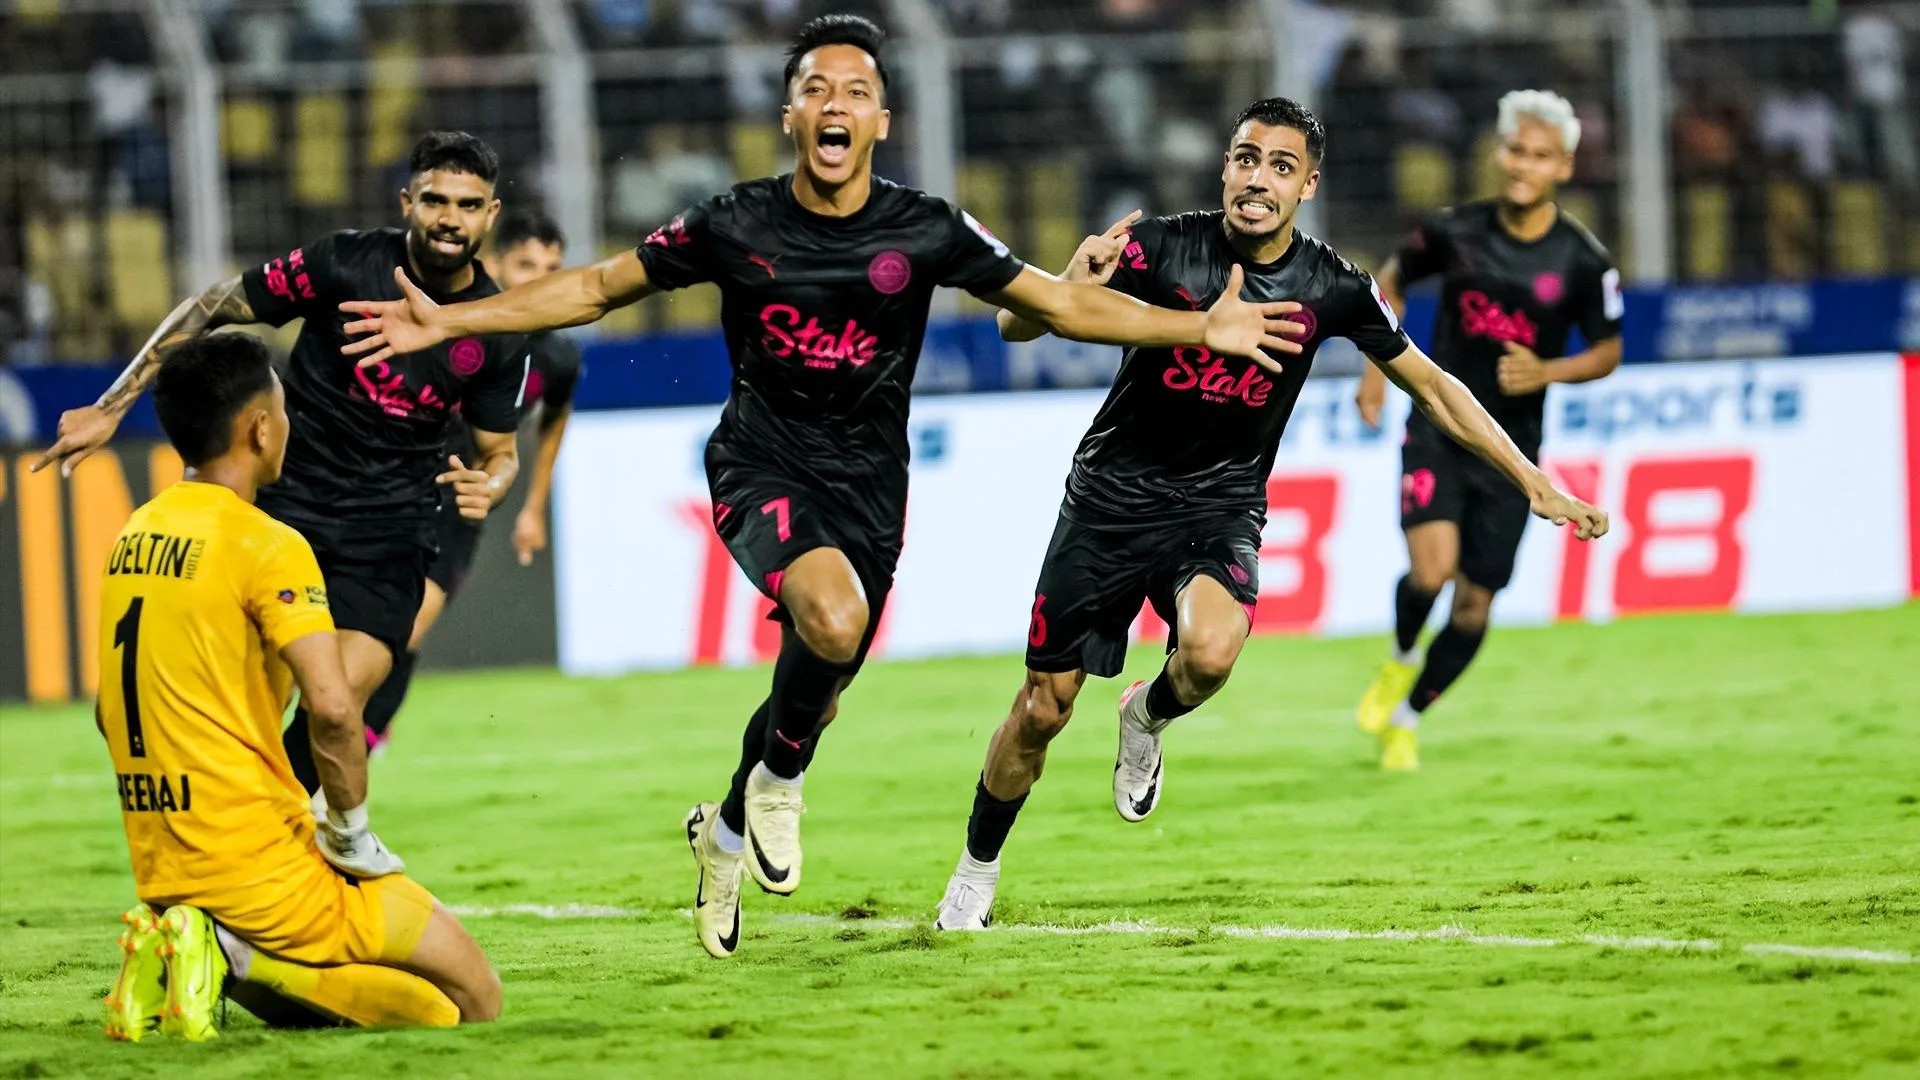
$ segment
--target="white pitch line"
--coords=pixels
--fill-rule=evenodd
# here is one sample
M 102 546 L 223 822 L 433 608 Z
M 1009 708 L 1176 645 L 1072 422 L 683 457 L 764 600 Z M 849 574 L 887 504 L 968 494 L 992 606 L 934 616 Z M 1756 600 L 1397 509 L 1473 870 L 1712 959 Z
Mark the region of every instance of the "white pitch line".
M 1276 925 L 1249 926 L 1221 925 L 1200 928 L 1161 925 L 1149 922 L 1118 920 L 1082 925 L 996 923 L 987 932 L 1057 936 L 1199 936 L 1210 934 L 1239 939 L 1314 941 L 1446 941 L 1484 947 L 1541 949 L 1580 945 L 1636 951 L 1705 952 L 1735 951 L 1755 955 L 1780 955 L 1903 966 L 1917 962 L 1912 954 L 1902 951 L 1769 943 L 1731 944 L 1712 939 L 1677 939 L 1654 936 L 1582 935 L 1573 939 L 1477 933 L 1454 924 L 1429 930 L 1323 928 Z M 648 910 L 589 904 L 544 905 L 514 904 L 498 906 L 455 906 L 454 914 L 469 917 L 523 916 L 552 920 L 643 918 L 651 914 Z M 792 926 L 902 930 L 929 925 L 928 921 L 894 917 L 860 919 L 817 914 L 796 913 L 772 916 L 772 922 Z M 678 915 L 689 918 L 692 912 L 680 908 Z

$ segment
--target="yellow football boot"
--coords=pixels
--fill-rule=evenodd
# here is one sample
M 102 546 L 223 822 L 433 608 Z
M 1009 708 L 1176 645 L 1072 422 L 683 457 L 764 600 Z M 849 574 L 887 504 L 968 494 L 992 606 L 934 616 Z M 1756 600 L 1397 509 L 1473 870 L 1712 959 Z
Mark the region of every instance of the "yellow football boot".
M 1418 674 L 1418 666 L 1388 659 L 1382 665 L 1360 701 L 1356 711 L 1356 719 L 1359 726 L 1365 733 L 1379 735 L 1387 728 L 1389 719 L 1395 707 L 1407 699 Z
M 229 966 L 214 933 L 213 923 L 202 910 L 184 905 L 169 908 L 160 919 L 161 955 L 165 962 L 166 1000 L 161 1028 L 164 1033 L 197 1042 L 218 1037 L 216 1016 Z
M 1419 769 L 1418 744 L 1418 732 L 1416 728 L 1393 726 L 1387 726 L 1380 734 L 1381 768 L 1386 771 L 1413 772 Z
M 159 1029 L 167 997 L 163 982 L 164 965 L 160 952 L 163 941 L 157 916 L 147 904 L 141 903 L 123 914 L 122 920 L 126 925 L 118 940 L 124 956 L 120 972 L 104 1002 L 106 1013 L 105 1033 L 112 1040 L 134 1042 Z

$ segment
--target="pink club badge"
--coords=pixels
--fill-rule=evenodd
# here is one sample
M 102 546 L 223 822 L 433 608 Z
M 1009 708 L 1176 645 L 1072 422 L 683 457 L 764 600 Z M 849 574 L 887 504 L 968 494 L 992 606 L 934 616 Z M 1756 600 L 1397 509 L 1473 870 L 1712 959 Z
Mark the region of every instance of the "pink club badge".
M 906 255 L 898 250 L 887 250 L 876 255 L 870 263 L 867 271 L 870 283 L 879 292 L 885 295 L 894 295 L 905 289 L 911 278 L 911 264 Z
M 478 338 L 462 338 L 451 345 L 448 352 L 450 366 L 455 375 L 462 377 L 469 377 L 479 372 L 484 364 L 484 350 Z
M 1533 286 L 1536 297 L 1543 303 L 1550 304 L 1556 303 L 1564 296 L 1564 287 L 1561 275 L 1553 272 L 1540 273 L 1534 280 Z

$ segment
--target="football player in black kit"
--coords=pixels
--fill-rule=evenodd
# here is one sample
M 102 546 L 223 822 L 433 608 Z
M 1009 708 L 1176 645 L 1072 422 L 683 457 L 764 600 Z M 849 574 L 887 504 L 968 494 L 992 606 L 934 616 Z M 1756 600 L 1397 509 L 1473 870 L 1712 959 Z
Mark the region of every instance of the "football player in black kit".
M 500 210 L 494 191 L 499 159 L 487 144 L 465 132 L 433 132 L 416 144 L 399 204 L 407 227 L 335 232 L 212 287 L 176 307 L 97 404 L 63 414 L 56 441 L 35 467 L 60 460 L 65 472 L 108 441 L 133 401 L 149 385 L 170 351 L 196 335 L 219 326 L 304 320 L 283 378 L 291 432 L 282 479 L 258 492 L 257 506 L 303 533 L 319 559 L 349 681 L 362 707 L 407 645 L 434 551 L 435 521 L 444 485 L 464 516 L 479 521 L 506 491 L 519 467 L 514 432 L 526 366 L 523 338 L 468 335 L 383 357 L 377 365 L 358 365 L 340 352 L 348 341 L 338 303 L 353 297 L 403 296 L 402 285 L 449 304 L 489 296 L 499 291 L 474 257 Z M 297 775 L 310 791 L 318 787 L 304 709 L 298 711 L 284 738 Z M 474 431 L 475 460 L 450 460 L 441 452 L 456 407 Z
M 776 616 L 786 626 L 769 696 L 749 722 L 727 800 L 694 807 L 684 824 L 700 873 L 695 912 L 696 935 L 712 956 L 731 955 L 739 939 L 738 891 L 744 868 L 768 892 L 791 894 L 801 881 L 801 777 L 873 637 L 900 552 L 907 493 L 909 391 L 935 286 L 960 287 L 1065 336 L 1097 342 L 1168 347 L 1186 344 L 1280 368 L 1265 352 L 1297 354 L 1287 305 L 1242 302 L 1237 266 L 1212 308 L 1171 311 L 1027 267 L 968 215 L 941 199 L 872 176 L 872 151 L 890 124 L 880 29 L 861 17 L 825 16 L 803 26 L 788 50 L 782 120 L 797 155 L 793 174 L 747 182 L 690 208 L 629 252 L 583 270 L 563 271 L 481 303 L 440 306 L 413 289 L 405 302 L 345 305 L 365 317 L 347 330 L 370 335 L 350 350 L 376 360 L 462 334 L 531 331 L 585 323 L 658 290 L 715 282 L 721 288 L 723 328 L 734 368 L 732 391 L 705 454 L 716 530 L 750 580 L 777 603 Z
M 1507 182 L 1501 197 L 1432 214 L 1418 226 L 1381 273 L 1381 288 L 1399 310 L 1404 286 L 1436 274 L 1443 279 L 1434 343 L 1436 360 L 1472 391 L 1532 462 L 1539 457 L 1547 385 L 1601 379 L 1620 364 L 1622 303 L 1618 275 L 1604 246 L 1553 202 L 1559 185 L 1570 178 L 1581 127 L 1568 100 L 1550 92 L 1522 89 L 1499 102 L 1497 159 Z M 1378 737 L 1382 768 L 1407 772 L 1418 768 L 1417 732 L 1420 716 L 1464 671 L 1484 641 L 1494 594 L 1509 583 L 1528 516 L 1527 502 L 1482 461 L 1464 453 L 1416 411 L 1409 419 L 1402 455 L 1401 515 L 1411 566 L 1395 587 L 1395 648 L 1360 701 L 1356 717 L 1362 729 Z M 1437 595 L 1449 581 L 1454 585 L 1450 618 L 1420 657 L 1416 644 Z M 1366 372 L 1357 400 L 1365 423 L 1379 425 L 1385 392 L 1381 376 Z M 1589 347 L 1577 355 L 1565 356 L 1569 331 L 1576 326 Z
M 1197 310 L 1241 272 L 1250 296 L 1299 302 L 1302 352 L 1276 373 L 1202 347 L 1128 349 L 1110 392 L 1075 454 L 1059 518 L 1039 576 L 1029 627 L 1026 680 L 990 743 L 968 824 L 966 845 L 935 919 L 941 930 L 978 930 L 990 921 L 1002 847 L 1088 674 L 1111 678 L 1122 669 L 1129 626 L 1146 601 L 1170 623 L 1169 658 L 1156 680 L 1134 683 L 1121 697 L 1112 797 L 1121 818 L 1136 823 L 1154 811 L 1165 788 L 1161 734 L 1171 722 L 1198 707 L 1224 685 L 1250 630 L 1258 595 L 1259 551 L 1267 507 L 1266 487 L 1283 431 L 1320 345 L 1330 337 L 1347 337 L 1413 398 L 1441 432 L 1487 462 L 1542 516 L 1573 525 L 1583 540 L 1606 532 L 1607 515 L 1560 492 L 1524 457 L 1469 392 L 1410 343 L 1372 279 L 1321 241 L 1296 231 L 1295 210 L 1318 189 L 1326 137 L 1319 120 L 1293 100 L 1275 98 L 1253 102 L 1236 120 L 1225 155 L 1223 209 L 1142 220 L 1132 215 L 1082 244 L 1066 274 L 1165 307 Z M 1000 331 L 1010 341 L 1039 337 L 1046 328 L 1002 312 Z
M 531 565 L 534 554 L 548 546 L 546 516 L 553 472 L 571 414 L 573 397 L 581 371 L 580 348 L 562 333 L 542 332 L 527 338 L 525 387 L 518 407 L 522 420 L 538 410 L 538 449 L 530 475 L 527 499 L 514 522 L 513 543 L 521 566 Z M 442 502 L 437 529 L 438 553 L 428 571 L 424 594 L 405 652 L 397 657 L 392 671 L 367 702 L 364 717 L 370 752 L 381 749 L 404 702 L 425 637 L 466 580 L 476 553 L 483 523 L 463 517 L 455 500 Z M 536 210 L 504 210 L 488 240 L 482 264 L 501 289 L 508 289 L 560 269 L 564 261 L 564 237 L 554 220 Z M 476 453 L 470 428 L 457 418 L 449 430 L 445 453 L 466 458 Z

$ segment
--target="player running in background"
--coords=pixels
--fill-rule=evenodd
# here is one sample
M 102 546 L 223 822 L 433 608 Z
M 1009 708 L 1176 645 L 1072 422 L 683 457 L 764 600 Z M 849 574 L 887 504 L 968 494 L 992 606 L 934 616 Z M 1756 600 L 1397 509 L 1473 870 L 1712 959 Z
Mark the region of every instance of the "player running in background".
M 1606 532 L 1606 515 L 1556 490 L 1524 457 L 1470 393 L 1411 344 L 1370 277 L 1294 225 L 1297 207 L 1317 192 L 1326 137 L 1319 119 L 1293 100 L 1274 98 L 1255 102 L 1238 116 L 1224 157 L 1222 209 L 1135 222 L 1137 213 L 1083 242 L 1065 275 L 1173 309 L 1198 309 L 1242 271 L 1251 297 L 1299 302 L 1303 352 L 1276 375 L 1240 359 L 1189 346 L 1128 349 L 1111 391 L 1075 454 L 1059 516 L 1039 577 L 1029 628 L 1026 677 L 1008 717 L 991 738 L 968 825 L 966 846 L 935 918 L 939 929 L 976 930 L 988 924 L 998 880 L 1000 851 L 1088 674 L 1111 678 L 1122 670 L 1129 627 L 1146 601 L 1169 623 L 1168 658 L 1157 679 L 1133 684 L 1121 697 L 1112 795 L 1120 817 L 1136 823 L 1154 811 L 1164 791 L 1162 732 L 1223 687 L 1248 635 L 1259 592 L 1259 554 L 1267 507 L 1266 487 L 1285 427 L 1321 343 L 1346 336 L 1411 395 L 1440 431 L 1480 458 L 1542 516 L 1573 524 L 1583 539 Z M 1002 337 L 1017 341 L 1039 337 L 1046 327 L 1004 312 L 998 316 Z
M 1558 187 L 1570 178 L 1581 126 L 1569 101 L 1548 91 L 1509 92 L 1499 103 L 1497 159 L 1507 181 L 1501 197 L 1435 213 L 1418 225 L 1380 275 L 1387 299 L 1402 310 L 1404 286 L 1436 274 L 1443 278 L 1433 353 L 1503 426 L 1531 462 L 1539 459 L 1547 385 L 1601 379 L 1619 366 L 1622 305 L 1618 272 L 1604 246 L 1554 202 Z M 1421 715 L 1459 678 L 1484 642 L 1494 595 L 1509 583 L 1528 516 L 1528 504 L 1498 473 L 1442 436 L 1433 423 L 1417 411 L 1409 419 L 1402 451 L 1401 515 L 1411 566 L 1396 585 L 1394 650 L 1362 697 L 1356 716 L 1362 729 L 1379 737 L 1382 768 L 1405 771 L 1418 768 L 1417 731 Z M 1366 424 L 1379 426 L 1386 392 L 1382 376 L 1365 371 L 1356 401 Z M 1454 586 L 1451 615 L 1421 657 L 1416 645 L 1437 595 L 1450 580 Z M 1566 357 L 1569 331 L 1577 325 L 1589 348 Z
M 62 414 L 57 441 L 34 466 L 60 461 L 65 473 L 108 440 L 129 408 L 174 350 L 214 326 L 304 320 L 286 369 L 285 388 L 292 432 L 284 475 L 258 499 L 261 509 L 298 529 L 313 547 L 327 580 L 346 670 L 357 703 L 363 705 L 409 642 L 432 555 L 441 484 L 450 486 L 462 514 L 477 521 L 503 496 L 519 467 L 514 432 L 528 364 L 521 340 L 467 336 L 361 368 L 343 356 L 341 301 L 357 297 L 402 295 L 395 276 L 404 276 L 446 303 L 479 298 L 499 291 L 474 257 L 500 209 L 493 192 L 499 161 L 488 145 L 465 132 L 434 132 L 415 145 L 399 205 L 407 227 L 336 232 L 211 288 L 174 309 L 98 404 Z M 296 773 L 309 791 L 317 785 L 303 705 L 286 731 L 285 744 Z M 449 460 L 442 447 L 456 406 L 473 430 L 478 460 Z
M 1293 353 L 1300 347 L 1281 338 L 1289 305 L 1243 303 L 1237 267 L 1210 309 L 1170 311 L 1027 267 L 976 221 L 946 201 L 873 176 L 871 153 L 890 127 L 880 29 L 863 18 L 827 15 L 803 26 L 788 49 L 782 122 L 797 155 L 793 174 L 746 182 L 688 209 L 631 251 L 586 269 L 563 271 L 480 303 L 440 306 L 413 288 L 404 302 L 344 305 L 366 317 L 346 329 L 371 335 L 350 350 L 374 361 L 464 334 L 523 332 L 587 323 L 658 290 L 716 282 L 734 373 L 731 394 L 705 453 L 716 529 L 747 577 L 772 600 L 785 629 L 769 696 L 747 723 L 739 763 L 725 802 L 698 804 L 684 822 L 700 872 L 695 911 L 697 937 L 713 956 L 731 955 L 739 938 L 738 891 L 744 867 L 768 892 L 791 894 L 801 882 L 802 777 L 843 688 L 859 668 L 874 637 L 900 552 L 907 496 L 909 392 L 935 286 L 960 287 L 1065 336 L 1097 342 L 1167 347 L 1188 344 L 1277 366 L 1259 350 Z
M 255 491 L 279 478 L 290 438 L 286 396 L 263 344 L 248 335 L 195 337 L 172 350 L 155 383 L 155 406 L 168 438 L 192 472 L 133 513 L 111 551 L 101 588 L 99 725 L 111 753 L 140 903 L 125 915 L 123 968 L 107 999 L 107 1034 L 131 1041 L 157 1030 L 199 1041 L 217 1034 L 213 1016 L 229 974 L 233 999 L 272 1024 L 440 1025 L 492 1019 L 500 1009 L 500 985 L 478 945 L 370 832 L 361 709 L 348 684 L 319 564 L 302 535 L 254 506 Z M 323 796 L 311 806 L 281 747 L 279 722 L 295 681 L 306 704 Z
M 518 409 L 522 420 L 538 408 L 538 450 L 529 481 L 528 496 L 514 523 L 513 542 L 521 566 L 531 565 L 534 554 L 547 548 L 548 534 L 546 517 L 553 472 L 571 413 L 574 391 L 581 372 L 580 349 L 564 334 L 541 331 L 527 339 L 529 369 Z M 464 583 L 477 550 L 482 524 L 463 515 L 456 499 L 442 499 L 437 526 L 438 553 L 427 572 L 423 598 L 405 651 L 396 657 L 393 670 L 366 703 L 365 718 L 370 748 L 380 749 L 404 700 L 426 635 Z M 508 210 L 502 213 L 489 238 L 482 265 L 501 289 L 508 289 L 560 269 L 564 261 L 564 237 L 553 219 L 535 210 Z M 479 460 L 480 453 L 466 424 L 456 416 L 450 427 L 444 453 L 467 460 Z

